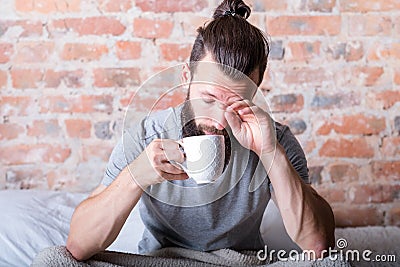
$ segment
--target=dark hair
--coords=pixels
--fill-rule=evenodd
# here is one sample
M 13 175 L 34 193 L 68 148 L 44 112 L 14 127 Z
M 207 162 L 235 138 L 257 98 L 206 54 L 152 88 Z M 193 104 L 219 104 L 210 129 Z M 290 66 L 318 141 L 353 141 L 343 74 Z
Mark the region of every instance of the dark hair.
M 250 16 L 251 10 L 242 0 L 224 0 L 216 9 L 213 15 L 213 19 L 206 26 L 198 28 L 198 33 L 193 46 L 190 58 L 190 68 L 193 74 L 196 67 L 196 63 L 204 58 L 207 52 L 210 52 L 212 57 L 216 62 L 221 64 L 222 71 L 234 79 L 239 78 L 235 76 L 236 70 L 248 76 L 258 67 L 259 69 L 259 80 L 257 86 L 261 83 L 266 67 L 269 50 L 269 45 L 266 37 L 263 32 L 251 24 L 246 19 Z

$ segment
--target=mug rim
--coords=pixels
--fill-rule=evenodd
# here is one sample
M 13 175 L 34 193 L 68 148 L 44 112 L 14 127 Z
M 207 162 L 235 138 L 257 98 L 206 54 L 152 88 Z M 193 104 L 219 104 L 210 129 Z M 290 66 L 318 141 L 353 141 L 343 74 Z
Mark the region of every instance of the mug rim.
M 224 135 L 214 134 L 212 135 L 202 135 L 188 136 L 181 139 L 181 141 L 194 138 L 207 138 L 212 137 L 210 138 L 215 138 L 219 137 L 217 138 L 223 137 L 224 139 Z

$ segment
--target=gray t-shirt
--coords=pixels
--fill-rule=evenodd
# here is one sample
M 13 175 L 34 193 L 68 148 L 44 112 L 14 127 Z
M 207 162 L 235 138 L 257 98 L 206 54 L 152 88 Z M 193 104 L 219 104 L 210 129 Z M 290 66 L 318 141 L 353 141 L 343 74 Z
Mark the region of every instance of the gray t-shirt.
M 192 178 L 182 181 L 166 181 L 156 185 L 149 186 L 143 194 L 139 203 L 140 214 L 146 229 L 139 244 L 139 253 L 146 253 L 164 247 L 176 246 L 203 251 L 208 251 L 223 248 L 229 248 L 237 250 L 255 250 L 262 249 L 264 245 L 259 229 L 264 211 L 270 199 L 270 183 L 265 169 L 256 154 L 242 147 L 235 139 L 231 137 L 231 156 L 230 161 L 224 172 L 214 183 L 198 187 Z M 102 183 L 107 186 L 117 177 L 121 170 L 136 158 L 152 140 L 157 138 L 179 140 L 182 136 L 182 129 L 180 117 L 181 107 L 159 111 L 148 116 L 140 122 L 128 128 L 124 131 L 122 140 L 115 147 L 111 155 Z M 291 163 L 303 180 L 309 184 L 307 163 L 303 150 L 296 139 L 287 126 L 275 123 L 277 138 L 278 142 L 283 146 Z

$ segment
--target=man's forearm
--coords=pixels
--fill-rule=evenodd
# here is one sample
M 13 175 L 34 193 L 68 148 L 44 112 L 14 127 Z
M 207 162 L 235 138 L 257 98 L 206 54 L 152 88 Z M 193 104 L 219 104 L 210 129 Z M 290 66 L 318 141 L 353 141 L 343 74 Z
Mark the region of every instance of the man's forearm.
M 100 193 L 83 201 L 76 209 L 71 220 L 70 231 L 67 242 L 67 248 L 76 259 L 81 260 L 87 259 L 98 252 L 104 250 L 114 241 L 130 213 L 138 201 L 142 193 L 142 189 L 133 182 L 126 167 L 115 180 L 115 181 Z
M 286 230 L 292 239 L 303 249 L 315 250 L 318 258 L 322 250 L 334 245 L 334 219 L 332 211 L 329 205 L 323 198 L 318 195 L 313 188 L 303 182 L 296 171 L 292 166 L 285 153 L 284 149 L 278 144 L 275 156 L 274 158 L 272 153 L 261 156 L 261 160 L 266 170 L 271 166 L 269 177 L 273 186 L 277 204 L 281 213 Z

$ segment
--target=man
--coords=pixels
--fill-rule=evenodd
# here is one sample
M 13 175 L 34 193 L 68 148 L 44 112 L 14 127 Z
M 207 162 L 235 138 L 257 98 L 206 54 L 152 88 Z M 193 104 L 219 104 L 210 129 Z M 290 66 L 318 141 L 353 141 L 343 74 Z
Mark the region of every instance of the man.
M 212 21 L 200 28 L 191 53 L 190 62 L 182 71 L 182 80 L 189 85 L 188 100 L 183 107 L 175 107 L 147 116 L 140 124 L 132 126 L 124 132 L 123 140 L 114 148 L 102 184 L 97 187 L 90 196 L 77 207 L 72 218 L 67 248 L 77 260 L 84 260 L 105 249 L 114 241 L 130 213 L 140 199 L 140 211 L 146 229 L 138 251 L 144 253 L 172 246 L 208 251 L 224 248 L 239 250 L 258 250 L 264 247 L 259 228 L 264 210 L 271 197 L 277 205 L 289 235 L 302 249 L 315 250 L 317 258 L 324 249 L 334 245 L 334 221 L 332 211 L 328 203 L 315 192 L 307 182 L 308 178 L 307 165 L 303 151 L 288 128 L 272 121 L 267 112 L 252 103 L 257 87 L 261 83 L 267 62 L 268 44 L 261 31 L 247 22 L 251 10 L 240 0 L 224 0 L 216 10 Z M 200 134 L 222 134 L 226 137 L 228 158 L 223 175 L 206 191 L 185 191 L 196 186 L 186 173 L 170 161 L 184 162 L 184 155 L 175 141 L 183 137 Z M 253 178 L 261 184 L 251 190 Z M 212 70 L 204 66 L 213 63 Z M 206 80 L 208 84 L 192 82 Z M 220 186 L 224 188 L 219 196 Z M 246 74 L 245 78 L 237 73 Z

